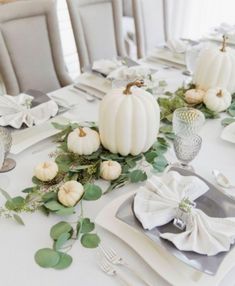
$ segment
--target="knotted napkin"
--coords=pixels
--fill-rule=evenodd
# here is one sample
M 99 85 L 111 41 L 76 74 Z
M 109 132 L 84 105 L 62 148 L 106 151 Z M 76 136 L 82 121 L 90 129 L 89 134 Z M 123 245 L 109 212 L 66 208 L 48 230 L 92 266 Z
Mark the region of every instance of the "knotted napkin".
M 107 76 L 110 73 L 115 70 L 119 68 L 123 65 L 122 62 L 122 61 L 115 59 L 111 60 L 107 59 L 100 59 L 102 60 L 98 60 L 93 63 L 92 70 L 97 71 Z
M 167 47 L 174 53 L 185 53 L 187 49 L 187 44 L 183 41 L 179 39 L 175 38 L 171 38 L 169 39 L 168 39 L 167 43 Z
M 172 171 L 159 178 L 154 176 L 147 181 L 146 186 L 139 189 L 134 200 L 134 211 L 136 216 L 140 221 L 145 229 L 151 230 L 155 227 L 167 224 L 182 213 L 186 227 L 186 231 L 179 233 L 164 233 L 159 236 L 170 241 L 180 250 L 191 251 L 210 256 L 223 251 L 228 251 L 235 238 L 235 218 L 214 218 L 207 216 L 202 210 L 193 207 L 193 201 L 208 191 L 208 186 L 198 178 L 193 176 L 182 176 L 176 172 Z M 183 204 L 184 209 L 181 208 Z
M 16 96 L 12 96 L 6 95 L 0 96 L 0 126 L 11 126 L 15 128 L 20 128 L 24 122 L 29 128 L 34 124 L 36 125 L 46 121 L 51 117 L 55 116 L 58 111 L 58 105 L 53 100 L 49 100 L 32 108 L 30 108 L 32 100 L 33 102 L 34 97 L 23 93 Z

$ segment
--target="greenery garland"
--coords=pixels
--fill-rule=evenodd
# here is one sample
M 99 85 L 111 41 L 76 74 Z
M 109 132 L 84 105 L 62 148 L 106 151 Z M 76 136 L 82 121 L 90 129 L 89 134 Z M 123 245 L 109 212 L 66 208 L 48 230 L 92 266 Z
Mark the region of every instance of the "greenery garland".
M 77 155 L 69 151 L 67 147 L 67 140 L 68 134 L 77 128 L 87 126 L 98 131 L 98 127 L 92 122 L 87 122 L 84 124 L 73 123 L 66 125 L 61 125 L 57 123 L 53 123 L 54 127 L 61 131 L 57 136 L 57 141 L 58 145 L 56 151 L 50 155 L 55 161 L 59 167 L 59 171 L 56 177 L 51 181 L 46 183 L 41 181 L 35 177 L 32 178 L 33 186 L 23 190 L 24 196 L 19 196 L 11 198 L 8 193 L 0 189 L 0 193 L 6 198 L 6 202 L 4 206 L 0 208 L 0 217 L 15 219 L 20 225 L 24 223 L 19 214 L 25 212 L 33 212 L 40 209 L 45 215 L 54 214 L 61 216 L 68 216 L 74 214 L 79 211 L 78 219 L 72 223 L 66 221 L 62 221 L 51 227 L 50 234 L 53 243 L 51 248 L 43 248 L 37 251 L 35 255 L 35 260 L 40 267 L 59 269 L 64 269 L 71 265 L 73 259 L 68 253 L 76 241 L 80 241 L 83 246 L 89 248 L 95 248 L 100 244 L 100 239 L 95 230 L 95 225 L 89 218 L 84 215 L 83 206 L 83 201 L 93 201 L 97 200 L 104 194 L 121 187 L 129 183 L 136 183 L 146 181 L 147 175 L 141 164 L 147 163 L 153 172 L 163 172 L 168 164 L 164 154 L 168 149 L 169 145 L 168 140 L 172 140 L 174 137 L 172 130 L 172 116 L 175 109 L 182 107 L 191 106 L 185 100 L 184 95 L 187 90 L 196 87 L 192 84 L 181 87 L 174 93 L 166 92 L 164 97 L 157 98 L 161 111 L 161 121 L 160 134 L 152 148 L 145 153 L 135 156 L 129 155 L 125 157 L 118 154 L 112 154 L 101 146 L 97 151 L 90 155 Z M 66 207 L 59 202 L 57 194 L 60 186 L 70 180 L 75 180 L 83 184 L 85 190 L 83 195 L 77 206 L 71 207 Z M 102 192 L 101 188 L 94 183 L 99 179 L 100 166 L 101 162 L 107 160 L 114 160 L 120 163 L 122 167 L 122 173 L 116 180 L 111 181 L 107 189 Z M 206 118 L 218 118 L 218 114 L 211 111 L 202 103 L 192 106 L 203 112 Z M 227 112 L 231 117 L 235 116 L 235 95 L 233 95 L 233 101 Z M 229 117 L 222 120 L 224 126 L 235 121 L 234 118 Z

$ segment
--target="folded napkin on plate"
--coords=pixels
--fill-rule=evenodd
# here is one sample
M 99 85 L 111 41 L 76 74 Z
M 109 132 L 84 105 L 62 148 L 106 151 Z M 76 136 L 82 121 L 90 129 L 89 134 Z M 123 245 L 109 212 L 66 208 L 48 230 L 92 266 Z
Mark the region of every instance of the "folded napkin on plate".
M 186 224 L 186 231 L 177 234 L 173 233 L 164 233 L 159 236 L 170 241 L 180 250 L 191 251 L 210 256 L 215 255 L 220 252 L 229 250 L 230 245 L 234 243 L 235 233 L 235 218 L 212 218 L 208 216 L 200 210 L 189 205 L 186 205 L 187 211 L 182 211 L 182 202 L 188 201 L 192 202 L 203 194 L 208 191 L 208 186 L 197 177 L 189 176 L 184 177 L 176 172 L 171 171 L 160 178 L 154 176 L 148 180 L 145 187 L 141 187 L 137 193 L 134 200 L 134 210 L 135 214 L 142 224 L 145 229 L 149 229 L 169 223 L 181 213 L 184 217 L 184 221 Z
M 123 66 L 115 70 L 109 74 L 107 78 L 109 79 L 116 80 L 129 80 L 144 79 L 148 78 L 151 74 L 151 70 L 148 68 L 141 66 L 133 66 L 131 67 Z
M 217 32 L 220 34 L 225 35 L 234 35 L 235 33 L 235 25 L 231 25 L 226 23 L 221 23 L 220 26 L 216 27 L 215 30 Z
M 187 48 L 187 44 L 181 40 L 176 38 L 169 38 L 167 42 L 167 46 L 169 49 L 170 50 L 174 53 L 182 53 L 186 52 Z
M 111 72 L 117 69 L 123 65 L 122 62 L 122 61 L 116 59 L 110 60 L 106 59 L 102 59 L 97 61 L 96 61 L 93 63 L 92 70 L 97 71 L 105 75 L 107 75 Z
M 34 124 L 36 125 L 41 123 L 56 115 L 58 111 L 58 106 L 54 101 L 50 100 L 41 104 L 37 105 L 36 107 L 30 108 L 33 97 L 29 95 L 23 93 L 16 96 L 12 96 L 6 95 L 0 96 L 0 126 L 11 126 L 18 129 L 25 123 L 29 128 Z

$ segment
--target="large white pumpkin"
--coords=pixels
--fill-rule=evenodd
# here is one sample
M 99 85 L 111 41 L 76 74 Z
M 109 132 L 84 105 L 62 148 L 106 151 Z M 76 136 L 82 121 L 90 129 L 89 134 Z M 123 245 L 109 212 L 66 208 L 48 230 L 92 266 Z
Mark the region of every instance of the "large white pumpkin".
M 224 35 L 223 45 L 221 49 L 218 47 L 212 47 L 202 50 L 199 56 L 194 75 L 194 81 L 198 88 L 206 90 L 219 86 L 219 87 L 227 89 L 231 93 L 235 92 L 235 52 L 233 49 L 226 47 L 226 38 Z
M 100 105 L 99 116 L 99 129 L 101 141 L 104 147 L 113 153 L 118 153 L 124 156 L 129 155 L 127 154 L 137 155 L 148 150 L 156 140 L 159 129 L 160 119 L 160 110 L 158 104 L 152 95 L 148 92 L 140 88 L 144 83 L 141 81 L 134 81 L 136 82 L 129 83 L 125 89 L 114 89 L 104 97 Z

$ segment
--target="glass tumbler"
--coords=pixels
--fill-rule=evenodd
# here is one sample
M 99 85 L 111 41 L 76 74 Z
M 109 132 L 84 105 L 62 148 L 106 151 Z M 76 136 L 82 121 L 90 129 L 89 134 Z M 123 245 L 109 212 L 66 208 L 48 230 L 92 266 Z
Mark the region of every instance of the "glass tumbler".
M 173 116 L 173 130 L 175 134 L 176 135 L 180 134 L 183 136 L 190 136 L 190 135 L 198 133 L 198 132 L 204 124 L 205 120 L 204 114 L 200 111 L 196 109 L 188 107 L 182 107 L 184 108 L 179 108 L 174 111 Z

